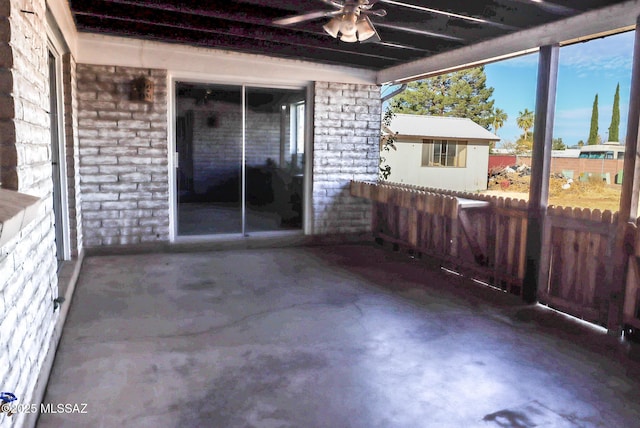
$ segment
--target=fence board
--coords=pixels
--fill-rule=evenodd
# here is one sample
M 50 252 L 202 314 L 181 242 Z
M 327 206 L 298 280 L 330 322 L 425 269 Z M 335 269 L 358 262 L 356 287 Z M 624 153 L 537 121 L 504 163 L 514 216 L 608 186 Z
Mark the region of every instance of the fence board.
M 362 183 L 353 182 L 351 189 L 351 195 L 373 199 L 372 229 L 376 235 L 394 243 L 411 248 L 438 259 L 446 266 L 452 267 L 505 290 L 520 293 L 525 272 L 527 205 L 524 201 L 432 189 L 415 186 Z M 607 326 L 607 318 L 612 316 L 611 302 L 612 262 L 617 215 L 607 211 L 550 207 L 543 221 L 544 231 L 539 286 L 540 301 L 587 320 Z M 626 304 L 624 308 L 625 321 L 637 322 L 640 329 L 640 285 L 640 233 L 635 223 L 630 239 L 634 246 L 630 265 Z M 463 215 L 457 198 L 481 200 L 490 203 L 486 208 L 465 210 Z

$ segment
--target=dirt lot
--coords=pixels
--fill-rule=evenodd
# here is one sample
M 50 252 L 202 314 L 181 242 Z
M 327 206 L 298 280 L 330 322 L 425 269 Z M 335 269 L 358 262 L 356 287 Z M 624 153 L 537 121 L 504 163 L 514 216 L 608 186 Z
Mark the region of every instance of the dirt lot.
M 605 210 L 618 211 L 621 188 L 619 185 L 608 185 L 597 180 L 591 180 L 584 182 L 575 181 L 567 186 L 567 179 L 551 177 L 550 184 L 549 205 L 576 207 Z M 519 177 L 515 175 L 509 177 L 509 182 L 507 186 L 504 180 L 491 182 L 487 191 L 482 193 L 499 196 L 517 198 L 528 200 L 530 176 Z

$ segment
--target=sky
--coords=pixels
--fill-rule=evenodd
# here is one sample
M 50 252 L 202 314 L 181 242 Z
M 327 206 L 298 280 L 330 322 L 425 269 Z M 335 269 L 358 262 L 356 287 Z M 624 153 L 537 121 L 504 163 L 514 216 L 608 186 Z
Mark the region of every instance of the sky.
M 567 146 L 575 145 L 581 140 L 586 142 L 588 138 L 594 97 L 598 93 L 599 133 L 606 142 L 611 119 L 616 84 L 620 83 L 620 139 L 624 140 L 626 132 L 627 113 L 629 100 L 634 35 L 633 31 L 560 48 L 559 69 L 554 132 L 554 138 L 561 138 Z M 503 141 L 516 141 L 523 131 L 516 126 L 516 117 L 526 108 L 534 112 L 538 53 L 486 65 L 487 85 L 494 88 L 495 107 L 503 109 L 508 115 L 508 119 L 504 126 L 497 131 Z

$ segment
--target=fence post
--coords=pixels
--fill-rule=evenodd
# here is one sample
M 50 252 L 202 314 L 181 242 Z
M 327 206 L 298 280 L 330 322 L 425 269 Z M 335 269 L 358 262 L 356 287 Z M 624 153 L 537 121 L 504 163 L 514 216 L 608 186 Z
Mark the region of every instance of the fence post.
M 622 328 L 624 300 L 629 262 L 629 257 L 632 250 L 629 243 L 634 241 L 636 236 L 631 236 L 631 229 L 628 222 L 635 222 L 638 215 L 638 201 L 640 189 L 640 165 L 637 161 L 640 143 L 638 139 L 640 122 L 640 45 L 640 17 L 636 21 L 636 26 L 629 107 L 622 186 L 614 255 L 613 256 L 614 267 L 613 272 L 613 280 L 611 286 L 609 320 L 607 326 L 610 334 L 620 335 Z
M 537 301 L 537 288 L 539 280 L 543 238 L 543 224 L 548 202 L 549 180 L 552 139 L 558 69 L 559 45 L 541 46 L 539 57 L 533 143 L 531 180 L 529 196 L 528 211 L 525 277 L 523 283 L 523 299 L 528 303 L 533 303 Z

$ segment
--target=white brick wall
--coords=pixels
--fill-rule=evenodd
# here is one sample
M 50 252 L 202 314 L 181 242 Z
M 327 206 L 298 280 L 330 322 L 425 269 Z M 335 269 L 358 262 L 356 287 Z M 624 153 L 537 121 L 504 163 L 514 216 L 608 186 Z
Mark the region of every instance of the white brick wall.
M 363 85 L 317 82 L 315 86 L 313 184 L 314 234 L 367 232 L 371 229 L 371 206 L 369 202 L 349 196 L 349 180 L 377 180 L 379 159 L 379 144 L 381 121 L 381 107 L 380 88 L 374 85 Z
M 58 313 L 53 311 L 53 300 L 57 295 L 57 264 L 55 254 L 50 147 L 47 47 L 45 27 L 45 0 L 22 1 L 11 0 L 0 2 L 0 163 L 2 186 L 41 197 L 43 201 L 36 218 L 21 233 L 0 249 L 0 360 L 6 362 L 0 366 L 0 377 L 3 391 L 10 391 L 17 395 L 21 403 L 30 403 L 39 374 L 50 343 L 50 339 Z M 0 426 L 22 426 L 25 415 L 13 415 L 9 423 L 6 414 L 0 414 Z
M 165 71 L 120 67 L 77 64 L 79 162 L 83 239 L 86 247 L 135 244 L 169 240 L 169 199 L 167 113 L 167 77 Z M 155 87 L 153 103 L 129 101 L 130 81 L 144 74 L 153 80 Z
M 79 190 L 80 182 L 78 132 L 78 124 L 77 120 L 78 112 L 76 62 L 72 55 L 66 54 L 62 57 L 63 67 L 63 83 L 64 105 L 65 141 L 66 145 L 65 149 L 67 177 L 67 186 L 69 210 L 69 231 L 71 243 L 71 256 L 76 258 L 83 245 L 82 232 L 81 199 Z

